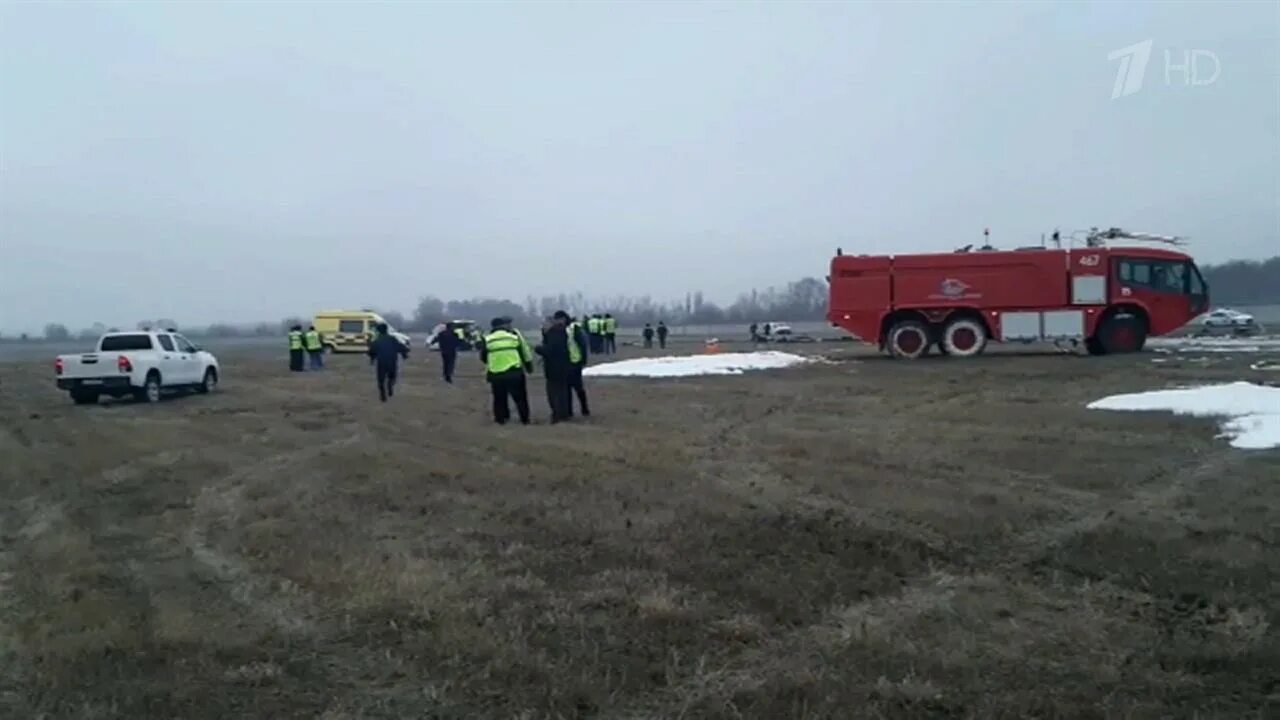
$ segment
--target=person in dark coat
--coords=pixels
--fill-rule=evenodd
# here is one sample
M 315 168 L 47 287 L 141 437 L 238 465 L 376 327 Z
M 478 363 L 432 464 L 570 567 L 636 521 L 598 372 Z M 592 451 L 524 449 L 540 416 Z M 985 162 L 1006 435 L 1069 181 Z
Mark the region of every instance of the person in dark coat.
M 446 383 L 452 384 L 458 349 L 464 343 L 455 330 L 447 324 L 437 335 L 436 342 L 442 363 L 443 376 Z
M 570 341 L 565 320 L 559 312 L 542 329 L 542 342 L 534 350 L 542 357 L 547 396 L 550 407 L 552 425 L 569 419 L 571 398 L 569 383 L 572 370 L 569 345 Z
M 377 384 L 380 400 L 385 403 L 394 393 L 394 387 L 398 374 L 398 363 L 401 358 L 408 359 L 409 349 L 390 333 L 387 323 L 378 323 L 376 330 L 376 336 L 369 344 L 367 352 L 371 364 L 375 365 Z
M 646 323 L 642 332 L 644 343 L 644 347 L 648 349 L 653 347 L 654 329 L 650 323 Z
M 656 330 L 660 348 L 665 349 L 668 333 L 668 329 L 664 321 L 660 320 Z

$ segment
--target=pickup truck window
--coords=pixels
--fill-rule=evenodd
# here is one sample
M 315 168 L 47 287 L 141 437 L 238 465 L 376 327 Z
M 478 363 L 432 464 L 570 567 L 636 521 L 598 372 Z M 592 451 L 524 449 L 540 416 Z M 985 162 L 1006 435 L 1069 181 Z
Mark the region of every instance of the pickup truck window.
M 124 335 L 114 335 L 103 338 L 100 344 L 100 351 L 105 352 L 136 351 L 154 349 L 150 336 L 146 334 L 126 334 Z
M 162 348 L 167 351 L 174 351 L 174 346 L 170 336 L 161 334 L 157 336 L 159 342 Z
M 180 352 L 189 353 L 195 352 L 194 346 L 183 336 L 175 334 L 174 339 Z

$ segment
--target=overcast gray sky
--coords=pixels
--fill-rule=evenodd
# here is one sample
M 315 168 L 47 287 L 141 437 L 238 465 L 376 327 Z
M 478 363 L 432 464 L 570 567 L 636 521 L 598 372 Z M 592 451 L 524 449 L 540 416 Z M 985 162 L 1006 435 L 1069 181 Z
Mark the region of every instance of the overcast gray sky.
M 1026 244 L 1046 231 L 1104 225 L 1188 235 L 1202 263 L 1280 253 L 1280 3 L 673 3 L 183 3 L 4 4 L 0 13 L 0 330 L 37 332 L 44 322 L 125 324 L 162 315 L 186 324 L 267 319 L 329 307 L 372 305 L 409 312 L 419 295 L 512 297 L 575 290 L 674 297 L 694 288 L 725 302 L 741 290 L 823 273 L 837 244 L 854 253 L 947 250 L 978 239 L 987 225 L 998 245 Z M 1112 99 L 1120 62 L 1110 51 L 1152 40 L 1146 73 L 1135 92 Z M 1178 67 L 1197 49 L 1196 77 Z

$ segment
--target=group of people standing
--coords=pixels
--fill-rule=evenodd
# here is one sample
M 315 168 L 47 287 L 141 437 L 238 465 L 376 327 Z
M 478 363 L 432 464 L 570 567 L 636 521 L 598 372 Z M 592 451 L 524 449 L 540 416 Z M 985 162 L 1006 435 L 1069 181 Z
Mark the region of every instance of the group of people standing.
M 490 324 L 491 330 L 476 346 L 491 389 L 493 420 L 500 425 L 510 421 L 512 403 L 521 424 L 531 423 L 526 376 L 533 373 L 535 355 L 541 356 L 552 425 L 572 418 L 575 395 L 582 417 L 591 415 L 582 375 L 591 349 L 588 334 L 581 324 L 562 311 L 558 311 L 543 325 L 541 342 L 532 348 L 522 334 L 514 328 L 511 317 L 494 318 Z M 393 396 L 400 360 L 408 358 L 409 348 L 391 334 L 384 322 L 377 326 L 367 351 L 371 364 L 375 365 L 379 397 L 383 403 Z M 457 354 L 464 341 L 452 331 L 446 330 L 438 334 L 436 341 L 441 357 L 445 382 L 452 384 Z
M 493 399 L 493 419 L 498 425 L 510 421 L 510 403 L 514 402 L 520 422 L 527 425 L 530 421 L 526 376 L 534 371 L 534 354 L 541 356 L 552 425 L 569 420 L 573 417 L 573 402 L 575 394 L 583 417 L 591 415 L 582 375 L 590 350 L 589 333 L 564 311 L 558 311 L 543 325 L 541 342 L 531 349 L 522 334 L 512 326 L 512 319 L 507 316 L 491 320 L 491 331 L 477 346 L 481 361 L 486 364 L 486 378 L 491 387 Z
M 294 372 L 304 371 L 304 353 L 309 359 L 310 370 L 322 370 L 324 366 L 323 356 L 324 348 L 320 334 L 312 324 L 304 333 L 301 325 L 295 324 L 290 329 L 288 336 L 288 343 L 290 354 L 290 370 Z
M 642 334 L 645 349 L 652 348 L 655 334 L 659 342 L 660 348 L 665 349 L 669 330 L 663 321 L 659 321 L 656 330 L 650 323 L 646 323 L 643 329 Z
M 616 333 L 617 327 L 615 318 L 609 313 L 589 315 L 586 321 L 586 329 L 590 352 L 594 354 L 616 354 Z

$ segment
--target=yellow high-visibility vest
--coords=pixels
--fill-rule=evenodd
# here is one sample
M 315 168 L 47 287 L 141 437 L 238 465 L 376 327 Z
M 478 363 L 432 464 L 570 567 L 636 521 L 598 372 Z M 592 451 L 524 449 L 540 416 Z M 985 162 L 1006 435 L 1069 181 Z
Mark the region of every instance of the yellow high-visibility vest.
M 576 321 L 571 323 L 567 326 L 569 355 L 570 362 L 575 365 L 583 363 L 583 356 L 582 350 L 577 341 L 577 335 L 581 328 L 580 324 Z
M 321 337 L 319 331 L 311 330 L 305 333 L 305 346 L 308 351 L 318 351 L 322 348 Z
M 299 331 L 294 331 L 290 331 L 288 335 L 288 346 L 291 351 L 303 349 L 303 334 Z
M 487 357 L 486 366 L 487 371 L 492 374 L 503 373 L 517 368 L 521 368 L 528 363 L 532 363 L 532 352 L 524 339 L 518 332 L 505 330 L 496 330 L 487 335 L 484 340 Z

